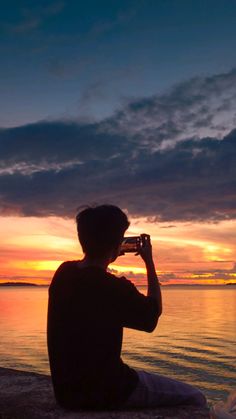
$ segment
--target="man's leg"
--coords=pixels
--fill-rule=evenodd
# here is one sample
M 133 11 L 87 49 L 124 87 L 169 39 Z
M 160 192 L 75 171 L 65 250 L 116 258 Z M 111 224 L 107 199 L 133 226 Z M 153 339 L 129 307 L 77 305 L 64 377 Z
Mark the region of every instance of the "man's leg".
M 207 402 L 205 396 L 196 388 L 192 386 L 176 380 L 162 376 L 142 371 L 137 370 L 139 377 L 139 382 L 136 388 L 125 404 L 126 407 L 150 407 L 184 405 L 187 404 L 189 405 L 206 406 Z

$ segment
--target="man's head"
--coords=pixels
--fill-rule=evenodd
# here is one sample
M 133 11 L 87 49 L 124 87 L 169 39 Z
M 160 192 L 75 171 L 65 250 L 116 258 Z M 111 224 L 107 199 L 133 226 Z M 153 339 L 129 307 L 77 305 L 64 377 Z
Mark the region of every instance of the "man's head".
M 76 218 L 78 237 L 85 255 L 94 258 L 105 257 L 109 254 L 116 254 L 122 241 L 125 232 L 129 225 L 129 222 L 125 213 L 118 207 L 111 205 L 101 205 L 94 207 L 88 207 L 77 214 Z

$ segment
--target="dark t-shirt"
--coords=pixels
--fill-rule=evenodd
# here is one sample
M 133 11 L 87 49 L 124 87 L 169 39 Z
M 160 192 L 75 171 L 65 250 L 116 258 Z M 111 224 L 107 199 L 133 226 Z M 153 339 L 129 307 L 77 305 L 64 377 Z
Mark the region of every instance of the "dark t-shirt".
M 157 304 L 155 300 L 140 293 L 132 283 L 123 277 L 119 278 L 98 267 L 79 268 L 77 261 L 63 262 L 56 272 L 49 289 L 48 322 L 48 348 L 51 372 L 56 399 L 62 406 L 70 408 L 110 408 L 119 407 L 128 397 L 136 386 L 138 381 L 137 373 L 122 361 L 121 354 L 123 327 L 131 328 L 150 332 L 155 328 L 157 321 Z

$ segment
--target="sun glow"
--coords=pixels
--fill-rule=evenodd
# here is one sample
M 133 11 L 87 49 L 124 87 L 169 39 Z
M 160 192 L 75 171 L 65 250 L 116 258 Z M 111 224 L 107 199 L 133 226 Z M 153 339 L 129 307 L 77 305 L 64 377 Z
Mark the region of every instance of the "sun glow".
M 209 244 L 207 244 L 204 250 L 206 257 L 207 260 L 214 261 L 220 261 L 231 254 L 232 253 L 232 249 L 226 247 Z
M 27 270 L 38 271 L 50 271 L 54 272 L 59 266 L 63 261 L 64 260 L 44 260 L 46 261 L 34 260 L 36 261 L 31 261 L 25 262 L 27 261 L 21 262 L 16 262 L 14 265 L 16 269 L 24 270 L 29 269 Z

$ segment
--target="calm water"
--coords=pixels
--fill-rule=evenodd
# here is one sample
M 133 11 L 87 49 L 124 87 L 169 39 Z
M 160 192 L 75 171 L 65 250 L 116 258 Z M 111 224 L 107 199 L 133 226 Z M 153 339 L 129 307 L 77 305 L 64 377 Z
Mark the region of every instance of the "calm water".
M 163 289 L 164 311 L 157 328 L 152 334 L 126 329 L 124 334 L 123 359 L 132 366 L 179 379 L 196 385 L 203 390 L 210 401 L 224 399 L 229 391 L 236 387 L 236 291 L 236 287 L 224 286 L 220 287 L 175 287 Z M 0 329 L 1 333 L 0 350 L 0 366 L 45 373 L 49 373 L 45 336 L 48 288 L 43 287 L 31 288 L 1 287 L 0 292 Z

